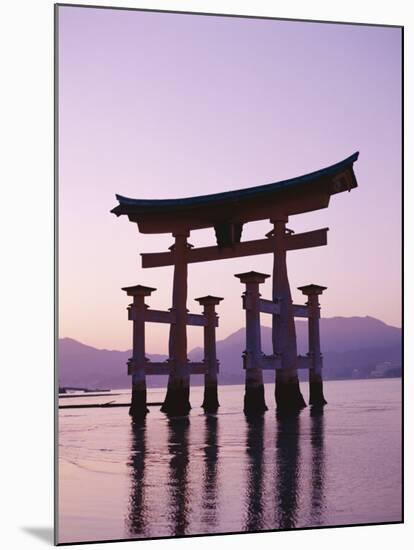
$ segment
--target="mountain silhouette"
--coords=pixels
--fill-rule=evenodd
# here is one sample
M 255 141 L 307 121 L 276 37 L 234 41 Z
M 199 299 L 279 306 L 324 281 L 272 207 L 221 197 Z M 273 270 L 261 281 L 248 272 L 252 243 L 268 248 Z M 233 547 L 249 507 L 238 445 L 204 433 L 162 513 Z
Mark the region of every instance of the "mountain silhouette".
M 320 323 L 321 345 L 324 358 L 324 379 L 341 379 L 369 376 L 377 363 L 390 362 L 393 374 L 399 374 L 402 362 L 402 332 L 400 328 L 390 326 L 377 319 L 368 317 L 344 317 L 322 318 Z M 66 386 L 96 388 L 125 388 L 130 386 L 130 379 L 126 371 L 126 361 L 132 355 L 130 350 L 125 351 L 98 349 L 81 343 L 71 338 L 61 338 L 59 342 L 58 364 L 59 386 Z M 244 382 L 241 355 L 245 347 L 245 330 L 243 327 L 217 343 L 217 353 L 220 363 L 219 381 L 223 384 L 236 384 Z M 307 353 L 307 321 L 297 320 L 296 325 L 298 348 L 298 353 L 303 354 Z M 264 353 L 271 353 L 271 327 L 262 326 L 262 344 Z M 164 387 L 167 381 L 165 376 L 149 376 L 147 382 L 149 387 Z M 188 355 L 191 360 L 195 361 L 203 359 L 203 350 L 199 347 L 190 351 Z M 164 361 L 167 356 L 161 355 L 147 354 L 151 361 Z M 197 385 L 203 383 L 203 375 L 193 375 L 192 384 Z M 265 381 L 274 381 L 274 372 L 264 371 Z M 300 371 L 301 378 L 306 377 L 306 372 Z

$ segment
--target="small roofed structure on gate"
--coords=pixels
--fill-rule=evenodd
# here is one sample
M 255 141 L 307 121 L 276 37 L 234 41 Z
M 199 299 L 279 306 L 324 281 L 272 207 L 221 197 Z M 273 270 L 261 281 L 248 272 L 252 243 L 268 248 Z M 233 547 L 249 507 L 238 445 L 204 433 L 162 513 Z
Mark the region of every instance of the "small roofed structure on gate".
M 171 233 L 175 240 L 168 251 L 142 254 L 142 267 L 146 268 L 173 265 L 174 269 L 171 324 L 169 345 L 170 355 L 170 370 L 167 394 L 162 410 L 187 415 L 190 409 L 189 398 L 189 369 L 187 355 L 187 280 L 189 263 L 211 261 L 269 253 L 273 253 L 274 261 L 272 284 L 272 305 L 259 299 L 259 305 L 272 313 L 272 335 L 276 383 L 275 395 L 278 407 L 297 410 L 304 406 L 297 375 L 298 362 L 294 315 L 302 309 L 292 303 L 286 263 L 286 251 L 327 245 L 327 228 L 296 234 L 285 227 L 290 216 L 327 208 L 332 195 L 352 190 L 357 187 L 353 166 L 359 155 L 358 151 L 340 162 L 308 174 L 277 182 L 243 189 L 187 198 L 154 200 L 128 198 L 117 194 L 118 205 L 110 211 L 117 216 L 126 215 L 131 222 L 136 223 L 140 232 L 146 234 Z M 272 226 L 264 239 L 242 242 L 243 224 L 268 218 Z M 211 227 L 215 230 L 216 243 L 212 246 L 195 248 L 186 241 L 191 231 Z M 321 385 L 314 393 L 314 401 L 325 402 L 322 391 L 319 355 L 318 361 L 314 360 L 314 368 L 318 378 L 312 381 Z M 252 410 L 266 410 L 264 403 L 252 403 Z M 310 300 L 316 317 L 317 303 L 313 291 Z M 259 387 L 257 396 L 264 394 Z

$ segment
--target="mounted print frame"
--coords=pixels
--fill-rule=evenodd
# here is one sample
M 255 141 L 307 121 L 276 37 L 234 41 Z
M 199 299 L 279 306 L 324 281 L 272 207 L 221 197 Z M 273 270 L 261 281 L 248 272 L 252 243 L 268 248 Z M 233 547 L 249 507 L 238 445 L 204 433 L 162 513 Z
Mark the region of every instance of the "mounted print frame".
M 57 305 L 55 528 L 57 545 L 398 523 L 403 522 L 402 415 L 402 85 L 403 27 L 67 4 L 55 4 Z

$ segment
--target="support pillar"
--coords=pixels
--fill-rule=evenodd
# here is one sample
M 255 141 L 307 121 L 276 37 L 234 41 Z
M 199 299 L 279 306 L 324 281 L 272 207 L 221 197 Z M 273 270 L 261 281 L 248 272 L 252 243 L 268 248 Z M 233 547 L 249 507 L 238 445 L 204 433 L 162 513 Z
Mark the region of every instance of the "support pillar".
M 310 393 L 309 404 L 316 407 L 324 406 L 327 402 L 324 397 L 323 390 L 322 369 L 323 363 L 320 345 L 320 335 L 319 326 L 320 312 L 319 297 L 327 287 L 311 284 L 297 288 L 308 297 L 307 305 L 309 314 L 308 319 L 308 342 L 309 350 L 308 354 L 311 359 L 311 365 L 309 371 L 309 385 Z
M 128 295 L 133 297 L 133 303 L 128 306 L 128 319 L 133 321 L 133 341 L 132 356 L 128 362 L 128 372 L 132 377 L 132 385 L 131 406 L 128 412 L 134 420 L 142 420 L 148 412 L 146 404 L 147 391 L 146 386 L 145 365 L 148 360 L 145 355 L 145 310 L 149 307 L 145 305 L 145 297 L 150 295 L 155 290 L 154 288 L 137 285 L 135 286 L 122 288 Z
M 287 232 L 286 227 L 287 217 L 282 216 L 270 221 L 275 226 L 269 236 L 274 242 L 274 257 L 272 289 L 272 301 L 280 304 L 280 313 L 272 316 L 272 333 L 273 353 L 281 358 L 281 368 L 276 370 L 275 399 L 279 412 L 287 411 L 291 412 L 299 410 L 307 406 L 301 393 L 297 371 L 297 355 L 296 334 L 291 294 L 287 271 L 285 236 Z
M 218 362 L 216 352 L 216 322 L 217 316 L 215 310 L 215 306 L 221 302 L 223 298 L 211 296 L 207 296 L 195 299 L 204 307 L 203 314 L 206 319 L 206 324 L 204 327 L 204 361 L 206 365 L 204 393 L 204 397 L 202 405 L 206 413 L 216 413 L 219 406 L 217 387 Z
M 243 305 L 246 312 L 246 349 L 243 355 L 244 363 L 244 367 L 246 371 L 244 405 L 244 413 L 247 415 L 259 415 L 264 413 L 267 409 L 265 402 L 263 379 L 262 370 L 260 362 L 263 355 L 261 347 L 260 302 L 259 284 L 262 284 L 269 275 L 259 273 L 253 271 L 235 275 L 242 283 L 246 285 L 246 289 L 243 295 Z
M 175 242 L 172 249 L 174 256 L 174 265 L 172 310 L 175 314 L 175 323 L 170 326 L 169 352 L 171 367 L 168 382 L 167 393 L 161 410 L 169 416 L 187 416 L 191 408 L 189 398 L 190 376 L 187 354 L 187 332 L 186 328 L 187 312 L 187 278 L 188 274 L 187 251 L 189 246 L 187 242 L 188 232 L 183 232 L 179 234 L 174 234 Z

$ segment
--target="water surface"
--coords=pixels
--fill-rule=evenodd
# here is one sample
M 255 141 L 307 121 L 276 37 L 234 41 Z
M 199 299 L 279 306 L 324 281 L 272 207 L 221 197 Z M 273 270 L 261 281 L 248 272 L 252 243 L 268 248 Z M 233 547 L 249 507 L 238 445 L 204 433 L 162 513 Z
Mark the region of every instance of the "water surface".
M 322 414 L 313 414 L 309 407 L 293 418 L 277 418 L 274 408 L 273 384 L 266 384 L 266 398 L 269 409 L 263 418 L 248 422 L 242 412 L 243 386 L 223 386 L 219 388 L 220 409 L 217 415 L 204 415 L 201 407 L 203 388 L 191 388 L 192 409 L 188 418 L 169 420 L 155 407 L 151 407 L 144 425 L 133 428 L 125 408 L 99 409 L 71 409 L 59 411 L 59 543 L 68 542 L 215 533 L 401 521 L 401 381 L 397 379 L 375 380 L 329 381 L 325 383 L 325 394 L 329 403 Z M 60 400 L 62 405 L 90 402 L 129 401 L 129 392 L 114 391 L 122 395 Z M 148 401 L 161 401 L 165 390 L 150 389 Z

